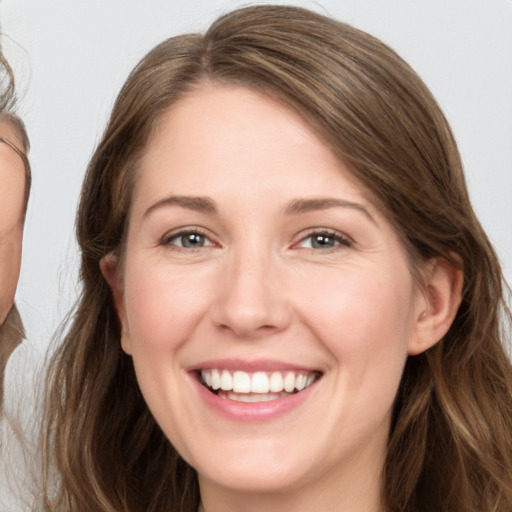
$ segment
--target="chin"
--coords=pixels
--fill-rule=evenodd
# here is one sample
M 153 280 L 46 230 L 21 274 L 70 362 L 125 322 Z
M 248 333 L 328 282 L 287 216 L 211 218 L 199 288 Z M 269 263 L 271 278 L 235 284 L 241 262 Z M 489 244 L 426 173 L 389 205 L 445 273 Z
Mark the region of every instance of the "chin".
M 214 471 L 199 472 L 199 482 L 208 481 L 215 485 L 235 492 L 254 493 L 274 493 L 290 491 L 294 488 L 300 486 L 305 477 L 304 473 L 298 471 L 297 467 L 293 468 L 288 465 L 277 464 L 272 462 L 259 462 L 253 460 L 251 464 L 224 464 L 222 468 L 216 467 Z

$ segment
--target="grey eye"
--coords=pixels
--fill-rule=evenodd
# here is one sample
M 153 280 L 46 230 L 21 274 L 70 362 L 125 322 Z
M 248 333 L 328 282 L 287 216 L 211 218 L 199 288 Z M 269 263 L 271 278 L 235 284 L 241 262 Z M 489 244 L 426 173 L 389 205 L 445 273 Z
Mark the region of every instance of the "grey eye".
M 311 236 L 311 247 L 320 249 L 325 248 L 329 248 L 333 247 L 339 243 L 334 236 L 326 234 L 317 234 Z
M 205 244 L 205 238 L 203 235 L 196 233 L 188 233 L 190 234 L 181 235 L 179 238 L 183 247 L 203 247 Z
M 297 246 L 304 248 L 326 250 L 342 245 L 347 247 L 351 245 L 351 241 L 338 232 L 321 232 L 314 232 L 303 238 Z
M 211 241 L 208 238 L 208 237 L 200 233 L 191 231 L 189 232 L 181 232 L 171 236 L 164 241 L 164 245 L 172 245 L 183 248 L 200 248 L 213 245 Z

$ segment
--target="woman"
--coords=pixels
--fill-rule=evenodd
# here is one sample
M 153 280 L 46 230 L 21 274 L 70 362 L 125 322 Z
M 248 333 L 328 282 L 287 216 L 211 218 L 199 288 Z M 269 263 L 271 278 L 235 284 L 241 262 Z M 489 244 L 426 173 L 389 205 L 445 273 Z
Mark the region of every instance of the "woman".
M 3 396 L 3 377 L 8 358 L 12 352 L 25 336 L 20 316 L 14 302 L 14 297 L 20 270 L 23 229 L 31 179 L 29 163 L 26 154 L 29 148 L 28 138 L 23 123 L 13 112 L 15 103 L 14 79 L 10 67 L 4 58 L 0 53 L 0 64 L 2 80 L 0 94 L 0 284 L 0 404 Z
M 130 75 L 118 98 L 105 133 L 91 161 L 83 187 L 77 222 L 83 292 L 67 335 L 53 358 L 48 379 L 45 448 L 48 510 L 155 511 L 303 510 L 398 511 L 503 511 L 512 509 L 512 371 L 503 347 L 500 319 L 510 317 L 503 300 L 501 272 L 495 254 L 470 205 L 457 149 L 446 120 L 422 81 L 393 51 L 369 35 L 309 11 L 290 7 L 262 6 L 239 10 L 218 19 L 204 35 L 186 35 L 165 41 L 146 56 Z
M 29 148 L 28 138 L 22 121 L 15 115 L 16 99 L 13 75 L 8 63 L 0 52 L 0 509 L 9 511 L 26 510 L 18 507 L 25 502 L 26 496 L 21 499 L 17 492 L 27 481 L 27 487 L 32 485 L 34 478 L 27 462 L 25 449 L 29 450 L 33 461 L 34 447 L 25 434 L 27 402 L 16 394 L 15 400 L 10 392 L 16 388 L 16 384 L 9 379 L 10 386 L 6 387 L 6 399 L 4 404 L 4 377 L 8 360 L 10 366 L 9 375 L 17 373 L 23 377 L 23 384 L 27 383 L 31 373 L 24 363 L 19 365 L 24 358 L 13 361 L 9 359 L 14 350 L 24 338 L 24 331 L 22 322 L 14 301 L 15 293 L 20 270 L 23 230 L 31 181 L 30 167 L 26 154 Z M 30 394 L 31 385 L 26 388 Z

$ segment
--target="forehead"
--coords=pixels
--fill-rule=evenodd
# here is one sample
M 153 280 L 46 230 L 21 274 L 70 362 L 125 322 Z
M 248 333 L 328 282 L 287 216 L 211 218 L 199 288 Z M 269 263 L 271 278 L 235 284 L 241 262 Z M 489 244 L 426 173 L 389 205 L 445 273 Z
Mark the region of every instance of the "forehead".
M 268 219 L 279 220 L 282 213 L 288 219 L 291 205 L 308 203 L 319 200 L 321 204 L 349 203 L 369 212 L 376 225 L 395 236 L 395 227 L 368 189 L 356 179 L 349 168 L 301 115 L 289 106 L 245 87 L 221 85 L 193 90 L 178 101 L 165 113 L 149 139 L 138 166 L 129 214 L 129 224 L 133 230 L 160 204 L 190 204 L 190 199 L 208 199 L 215 207 L 208 210 L 218 212 L 220 219 L 228 219 L 229 226 L 237 223 L 263 226 Z M 300 212 L 313 211 L 309 208 Z
M 177 102 L 166 112 L 149 141 L 141 161 L 139 177 L 158 174 L 161 179 L 173 177 L 184 185 L 189 181 L 192 188 L 197 186 L 196 175 L 201 174 L 209 180 L 200 184 L 206 186 L 222 178 L 225 184 L 237 183 L 236 179 L 243 176 L 243 182 L 238 183 L 239 187 L 259 185 L 263 179 L 266 184 L 277 186 L 280 181 L 291 178 L 309 179 L 315 183 L 349 181 L 353 188 L 362 189 L 348 169 L 321 139 L 301 115 L 291 108 L 260 93 L 241 86 L 211 85 L 191 91 Z M 287 186 L 300 185 L 300 181 L 288 182 Z

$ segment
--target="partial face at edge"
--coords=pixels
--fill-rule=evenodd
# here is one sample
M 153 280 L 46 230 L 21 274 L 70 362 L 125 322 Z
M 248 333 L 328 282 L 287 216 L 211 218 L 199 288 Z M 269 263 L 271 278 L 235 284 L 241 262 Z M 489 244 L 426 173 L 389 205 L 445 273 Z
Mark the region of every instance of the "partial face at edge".
M 415 288 L 403 248 L 394 229 L 330 152 L 298 115 L 267 98 L 242 88 L 218 87 L 193 92 L 175 105 L 162 121 L 143 158 L 133 198 L 122 280 L 103 265 L 115 296 L 122 325 L 122 348 L 132 356 L 141 390 L 158 423 L 180 453 L 199 471 L 201 486 L 254 491 L 313 488 L 346 475 L 357 475 L 368 484 L 379 481 L 386 445 L 393 402 L 407 355 L 417 344 L 417 322 L 425 308 L 423 297 Z M 288 377 L 302 391 L 288 394 L 284 383 Z M 218 384 L 226 390 L 211 392 Z M 254 390 L 247 394 L 247 380 Z M 365 488 L 372 497 L 377 490 Z
M 2 325 L 13 304 L 21 263 L 22 240 L 25 204 L 25 193 L 26 179 L 24 163 L 18 154 L 5 143 L 0 142 L 0 325 Z M 6 120 L 2 120 L 0 124 L 0 136 L 10 141 L 18 148 L 22 148 L 22 142 L 19 136 Z

